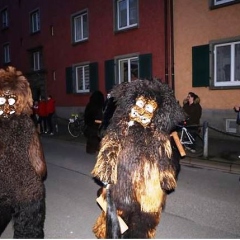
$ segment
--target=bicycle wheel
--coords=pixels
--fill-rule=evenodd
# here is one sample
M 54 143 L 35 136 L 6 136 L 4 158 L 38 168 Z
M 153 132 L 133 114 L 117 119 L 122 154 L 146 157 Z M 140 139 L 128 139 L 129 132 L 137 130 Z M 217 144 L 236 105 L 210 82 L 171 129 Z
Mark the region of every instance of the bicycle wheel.
M 185 148 L 186 156 L 193 157 L 201 157 L 203 154 L 203 140 L 201 136 L 197 134 L 195 137 L 195 147 L 194 151 L 191 147 L 191 144 L 183 144 L 184 148 Z
M 79 136 L 81 131 L 80 126 L 78 123 L 79 122 L 73 121 L 75 122 L 69 122 L 68 125 L 68 130 L 71 136 L 73 137 L 77 137 Z

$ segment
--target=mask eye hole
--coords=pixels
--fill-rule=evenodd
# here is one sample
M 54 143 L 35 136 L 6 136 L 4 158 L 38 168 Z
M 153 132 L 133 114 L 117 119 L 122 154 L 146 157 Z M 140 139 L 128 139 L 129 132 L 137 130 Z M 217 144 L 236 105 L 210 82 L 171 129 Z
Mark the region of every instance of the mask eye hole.
M 9 105 L 14 105 L 16 101 L 14 98 L 9 98 L 8 101 Z
M 143 108 L 144 104 L 145 103 L 141 100 L 137 100 L 136 103 L 137 106 L 141 108 Z
M 6 98 L 4 97 L 0 97 L 0 105 L 2 105 L 6 103 Z
M 151 113 L 153 113 L 154 109 L 152 105 L 148 104 L 148 106 L 147 104 L 145 108 L 146 110 L 147 111 Z

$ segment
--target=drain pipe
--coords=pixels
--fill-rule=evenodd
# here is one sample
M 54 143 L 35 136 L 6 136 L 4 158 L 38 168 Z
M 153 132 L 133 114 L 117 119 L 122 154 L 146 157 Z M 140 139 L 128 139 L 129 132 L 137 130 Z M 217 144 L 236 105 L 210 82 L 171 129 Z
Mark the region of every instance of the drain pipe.
M 168 49 L 169 51 L 168 42 L 168 37 L 169 39 L 168 34 L 168 0 L 165 0 L 164 3 L 164 24 L 165 40 L 165 84 L 166 82 L 169 86 L 169 56 Z
M 170 4 L 170 11 L 169 9 L 170 13 L 170 53 L 171 59 L 170 57 L 171 69 L 171 79 L 172 89 L 174 92 L 175 88 L 175 77 L 174 73 L 175 75 L 174 68 L 174 31 L 173 26 L 174 28 L 173 23 L 173 0 L 169 0 Z
M 165 82 L 172 88 L 173 92 L 175 87 L 174 80 L 174 42 L 173 19 L 173 0 L 165 0 L 164 3 L 164 8 L 165 32 Z

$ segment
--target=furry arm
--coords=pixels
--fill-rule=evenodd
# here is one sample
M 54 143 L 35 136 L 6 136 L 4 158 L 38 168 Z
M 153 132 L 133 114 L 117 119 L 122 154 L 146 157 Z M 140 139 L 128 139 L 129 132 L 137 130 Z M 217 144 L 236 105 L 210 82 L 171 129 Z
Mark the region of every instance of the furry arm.
M 35 132 L 30 143 L 29 150 L 29 159 L 31 163 L 31 164 L 38 175 L 44 180 L 46 179 L 47 173 L 47 169 L 44 155 L 41 143 L 37 132 Z
M 98 179 L 103 182 L 107 182 L 109 184 L 113 184 L 117 182 L 117 160 L 120 149 L 120 144 L 119 144 L 117 139 L 114 135 L 110 133 L 103 138 L 101 143 L 101 147 L 99 153 L 97 157 L 97 161 L 91 173 L 92 175 Z
M 176 185 L 175 171 L 174 170 L 172 158 L 172 149 L 171 144 L 169 138 L 169 136 L 164 134 L 159 134 L 158 137 L 158 139 L 160 142 L 161 143 L 158 148 L 159 156 L 160 179 L 161 188 L 164 190 L 170 190 L 175 189 Z

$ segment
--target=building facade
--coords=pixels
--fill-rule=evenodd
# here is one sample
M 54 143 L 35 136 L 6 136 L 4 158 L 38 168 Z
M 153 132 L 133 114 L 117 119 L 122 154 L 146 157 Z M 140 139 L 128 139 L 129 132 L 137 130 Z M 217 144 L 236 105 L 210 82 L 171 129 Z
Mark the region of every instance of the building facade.
M 116 84 L 136 78 L 143 78 L 156 77 L 169 84 L 181 104 L 189 91 L 195 92 L 200 97 L 203 110 L 202 122 L 207 121 L 210 125 L 227 132 L 236 133 L 236 114 L 233 110 L 233 106 L 240 103 L 240 34 L 238 25 L 240 8 L 240 0 L 137 0 L 76 0 L 72 1 L 42 0 L 0 0 L 1 21 L 0 30 L 0 67 L 11 65 L 22 71 L 28 77 L 32 90 L 34 99 L 50 94 L 56 99 L 57 115 L 67 118 L 71 113 L 82 112 L 92 92 L 97 89 L 106 94 Z
M 174 18 L 174 47 L 175 93 L 181 104 L 189 91 L 194 92 L 200 97 L 203 110 L 202 121 L 207 121 L 213 127 L 225 132 L 236 133 L 236 114 L 233 109 L 234 105 L 240 105 L 240 30 L 239 26 L 240 16 L 240 0 L 175 0 L 173 6 Z
M 34 100 L 42 96 L 52 95 L 56 101 L 57 114 L 62 117 L 67 117 L 72 113 L 82 111 L 88 101 L 91 94 L 94 90 L 99 90 L 106 94 L 116 84 L 136 78 L 158 78 L 167 83 L 174 88 L 174 84 L 170 75 L 172 63 L 172 42 L 171 38 L 172 24 L 172 1 L 166 0 L 86 0 L 70 1 L 64 0 L 60 1 L 54 0 L 1 0 L 0 4 L 1 20 L 0 43 L 1 67 L 11 65 L 22 71 L 27 77 L 31 86 Z

